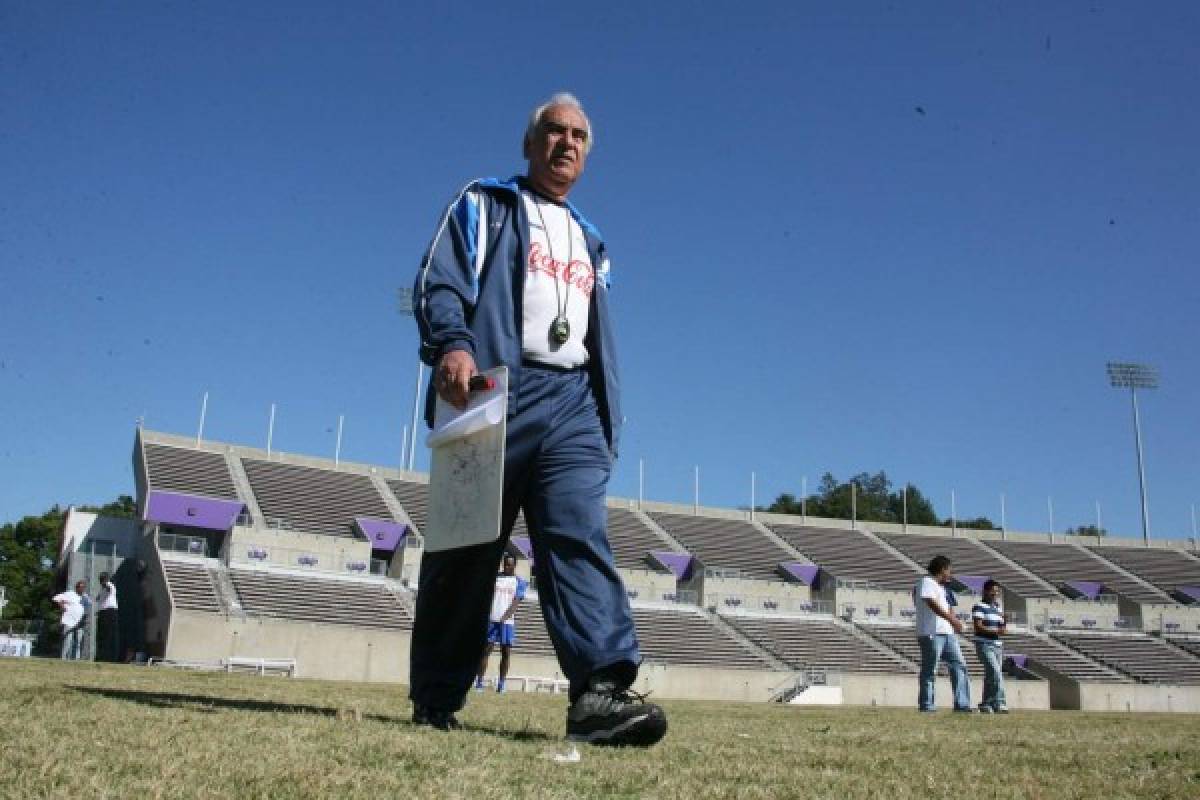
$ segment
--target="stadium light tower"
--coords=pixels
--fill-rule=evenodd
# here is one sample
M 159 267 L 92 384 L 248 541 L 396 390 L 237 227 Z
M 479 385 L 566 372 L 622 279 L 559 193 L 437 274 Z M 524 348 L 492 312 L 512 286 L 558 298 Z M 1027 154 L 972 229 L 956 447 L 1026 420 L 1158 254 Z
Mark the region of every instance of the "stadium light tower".
M 1158 368 L 1142 364 L 1125 362 L 1107 362 L 1107 372 L 1112 388 L 1130 388 L 1134 423 L 1136 452 L 1141 505 L 1141 515 L 1144 544 L 1149 547 L 1149 532 L 1148 509 L 1139 411 L 1137 401 L 1137 389 L 1158 389 Z
M 418 358 L 418 369 L 413 401 L 411 432 L 408 443 L 407 464 L 406 468 L 410 471 L 414 470 L 415 454 L 415 447 L 417 436 L 417 429 L 424 364 Z M 413 292 L 411 288 L 400 288 L 398 292 L 398 310 L 403 316 L 415 317 Z

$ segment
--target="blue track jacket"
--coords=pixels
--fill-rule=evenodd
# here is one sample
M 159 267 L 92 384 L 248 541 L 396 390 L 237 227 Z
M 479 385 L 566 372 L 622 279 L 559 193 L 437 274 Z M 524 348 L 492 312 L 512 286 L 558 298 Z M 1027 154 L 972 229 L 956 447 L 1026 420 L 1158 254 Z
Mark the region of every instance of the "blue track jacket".
M 529 223 L 519 192 L 528 185 L 523 177 L 506 180 L 485 179 L 469 183 L 447 207 L 417 275 L 414 288 L 414 311 L 421 338 L 420 358 L 434 369 L 445 352 L 462 349 L 471 353 L 480 372 L 502 365 L 509 369 L 509 408 L 513 410 L 521 376 L 523 334 L 521 327 Z M 617 454 L 621 423 L 617 361 L 608 306 L 610 271 L 606 248 L 599 231 L 570 204 L 566 205 L 584 233 L 596 278 L 590 306 L 587 346 L 593 388 L 612 456 Z M 432 427 L 436 392 L 431 379 L 426 398 L 426 422 Z

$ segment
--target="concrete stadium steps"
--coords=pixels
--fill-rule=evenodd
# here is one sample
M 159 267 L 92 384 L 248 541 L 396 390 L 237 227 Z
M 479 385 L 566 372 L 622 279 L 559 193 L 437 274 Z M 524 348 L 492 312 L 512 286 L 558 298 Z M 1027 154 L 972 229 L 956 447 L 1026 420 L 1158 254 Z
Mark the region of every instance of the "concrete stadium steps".
M 210 572 L 203 562 L 189 562 L 165 558 L 161 560 L 175 609 L 182 610 L 221 613 L 222 609 Z
M 239 498 L 224 455 L 208 451 L 148 442 L 144 444 L 147 477 L 150 489 L 178 492 L 232 500 Z
M 1037 662 L 1069 678 L 1080 681 L 1128 682 L 1128 678 L 1093 661 L 1064 645 L 1052 639 L 1025 633 L 1011 632 L 1004 637 L 1004 650 L 1006 656 L 1017 654 L 1025 655 Z M 1032 671 L 1036 672 L 1036 666 Z
M 348 537 L 354 537 L 353 519 L 357 516 L 367 516 L 392 521 L 392 516 L 368 475 L 250 459 L 241 460 L 264 517 L 286 521 L 295 530 L 318 534 Z
M 986 576 L 995 580 L 1008 590 L 1022 597 L 1048 597 L 1058 595 L 1055 590 L 1013 566 L 993 552 L 968 539 L 910 534 L 877 534 L 875 534 L 918 563 L 924 565 L 937 555 L 945 555 L 951 559 L 953 571 L 957 574 Z
M 624 509 L 609 507 L 608 512 L 608 536 L 617 567 L 631 569 L 647 569 L 652 567 L 646 558 L 650 551 L 669 551 L 676 552 L 678 548 L 645 523 L 636 513 Z
M 1136 548 L 1105 546 L 1091 547 L 1093 552 L 1169 594 L 1180 586 L 1200 587 L 1200 560 L 1181 551 L 1151 548 Z
M 1200 685 L 1200 659 L 1156 639 L 1142 634 L 1098 635 L 1055 633 L 1053 637 L 1092 658 L 1141 682 L 1177 685 Z
M 856 624 L 859 629 L 919 666 L 921 660 L 920 648 L 914 628 L 910 626 L 880 625 Z M 967 637 L 959 637 L 961 650 L 969 673 L 972 677 L 982 677 L 984 670 L 982 662 L 977 657 L 973 641 Z M 938 674 L 944 675 L 948 674 L 946 666 L 939 662 Z
M 886 590 L 910 592 L 923 573 L 868 537 L 852 530 L 843 530 L 775 523 L 769 523 L 768 527 L 790 545 L 829 573 L 841 580 L 864 580 Z
M 384 583 L 319 578 L 269 571 L 230 569 L 228 573 L 240 599 L 241 607 L 247 614 L 317 623 L 388 629 L 412 629 L 412 618 L 408 610 Z
M 680 666 L 694 666 L 736 669 L 770 670 L 774 668 L 770 662 L 721 629 L 702 613 L 690 610 L 659 609 L 635 606 L 631 609 L 642 655 L 645 660 Z M 518 606 L 515 650 L 528 654 L 554 657 L 554 651 L 537 601 L 526 601 Z
M 1200 659 L 1200 639 L 1196 639 L 1177 637 L 1165 637 L 1166 641 L 1170 642 L 1171 644 L 1184 650 Z
M 1109 590 L 1120 593 L 1131 600 L 1142 603 L 1168 603 L 1173 602 L 1169 597 L 1135 580 L 1087 551 L 1072 544 L 1058 544 L 993 540 L 985 543 L 1045 580 L 1056 585 L 1070 581 L 1099 581 Z
M 782 562 L 797 561 L 796 556 L 764 535 L 750 521 L 659 512 L 648 512 L 649 517 L 709 568 L 736 569 L 746 578 L 782 581 L 778 566 Z
M 429 493 L 428 484 L 424 483 L 394 479 L 387 479 L 386 484 L 419 531 L 424 534 L 428 516 L 428 499 Z M 519 512 L 512 531 L 512 536 L 529 536 L 523 515 Z
M 833 671 L 900 674 L 915 673 L 917 668 L 898 656 L 872 646 L 831 620 L 741 615 L 722 616 L 725 622 L 734 626 L 752 641 L 795 669 L 808 668 L 822 668 Z

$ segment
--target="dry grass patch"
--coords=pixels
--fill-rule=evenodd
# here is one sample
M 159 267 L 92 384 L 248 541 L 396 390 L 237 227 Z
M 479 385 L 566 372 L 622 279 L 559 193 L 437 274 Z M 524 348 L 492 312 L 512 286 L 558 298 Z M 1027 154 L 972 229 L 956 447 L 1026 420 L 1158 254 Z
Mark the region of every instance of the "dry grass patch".
M 584 747 L 580 763 L 560 764 L 547 757 L 562 748 L 565 699 L 543 695 L 474 695 L 461 717 L 470 730 L 450 735 L 410 726 L 404 687 L 176 672 L 162 669 L 25 660 L 0 662 L 0 762 L 3 766 L 0 797 L 279 798 L 593 798 L 597 797 L 876 798 L 1200 798 L 1200 720 L 1197 716 L 1033 713 L 997 717 L 930 715 L 895 709 L 802 709 L 784 706 L 666 701 L 671 730 L 663 744 L 645 752 Z

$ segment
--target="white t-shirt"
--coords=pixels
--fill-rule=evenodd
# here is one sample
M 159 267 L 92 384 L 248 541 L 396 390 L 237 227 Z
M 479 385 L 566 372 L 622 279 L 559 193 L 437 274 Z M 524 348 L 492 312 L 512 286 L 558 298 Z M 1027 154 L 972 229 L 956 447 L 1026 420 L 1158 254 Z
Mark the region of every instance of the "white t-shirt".
M 500 622 L 512 603 L 514 598 L 523 599 L 526 591 L 526 581 L 516 575 L 510 576 L 502 574 L 497 577 L 490 615 L 490 622 Z M 515 618 L 509 618 L 504 624 L 515 625 Z
M 85 614 L 81 596 L 73 590 L 67 590 L 53 597 L 54 603 L 67 603 L 60 620 L 63 627 L 72 628 L 79 624 Z
M 108 584 L 104 585 L 97 598 L 98 610 L 109 610 L 118 608 L 117 596 L 117 592 L 114 584 L 110 581 Z
M 920 581 L 914 591 L 914 601 L 916 609 L 916 631 L 918 636 L 941 634 L 953 634 L 954 630 L 949 622 L 936 614 L 928 606 L 924 599 L 932 599 L 946 612 L 949 608 L 944 587 L 933 578 L 925 575 Z
M 595 277 L 584 233 L 565 206 L 556 204 L 523 190 L 522 197 L 529 222 L 529 249 L 523 292 L 523 357 L 540 363 L 567 368 L 582 366 L 589 360 L 584 341 L 587 334 L 591 299 Z M 570 328 L 569 339 L 562 345 L 551 338 L 550 330 L 564 304 Z

